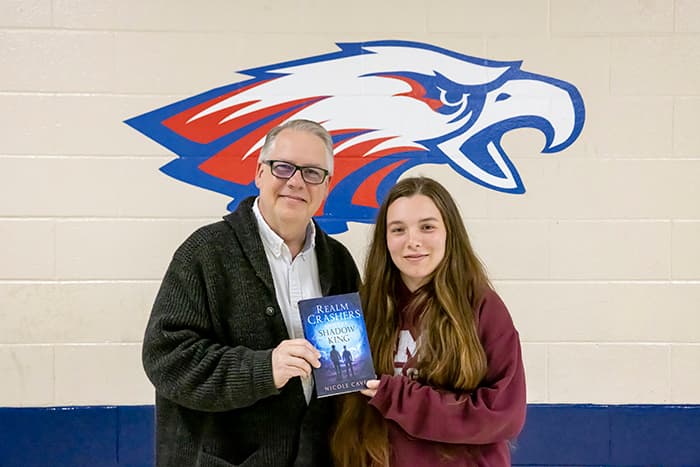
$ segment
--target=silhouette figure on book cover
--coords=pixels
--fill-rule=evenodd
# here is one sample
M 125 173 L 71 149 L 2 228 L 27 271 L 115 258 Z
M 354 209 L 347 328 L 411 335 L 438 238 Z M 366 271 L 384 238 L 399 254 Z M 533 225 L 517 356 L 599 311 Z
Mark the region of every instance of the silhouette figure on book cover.
M 330 353 L 330 357 L 334 365 L 336 376 L 338 379 L 342 378 L 342 373 L 340 361 L 341 359 L 340 353 L 336 350 L 335 345 L 331 345 L 332 349 Z
M 352 375 L 354 378 L 354 371 L 352 363 L 352 353 L 348 350 L 346 346 L 343 346 L 344 350 L 342 354 L 342 357 L 345 364 L 346 374 L 349 378 Z
M 305 338 L 321 352 L 321 367 L 313 369 L 317 395 L 321 397 L 357 391 L 365 389 L 367 380 L 375 378 L 375 373 L 359 297 L 358 293 L 350 293 L 302 300 L 298 302 Z M 339 351 L 341 344 L 343 351 Z

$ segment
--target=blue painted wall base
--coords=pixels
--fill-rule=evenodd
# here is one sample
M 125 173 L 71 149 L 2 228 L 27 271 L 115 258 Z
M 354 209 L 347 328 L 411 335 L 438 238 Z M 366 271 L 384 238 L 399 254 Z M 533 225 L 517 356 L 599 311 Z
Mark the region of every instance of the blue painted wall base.
M 512 465 L 526 466 L 700 466 L 700 406 L 638 405 L 565 405 L 529 404 L 526 426 L 516 443 Z M 154 406 L 107 406 L 103 407 L 30 408 L 0 408 L 0 467 L 149 467 L 153 465 L 153 434 Z

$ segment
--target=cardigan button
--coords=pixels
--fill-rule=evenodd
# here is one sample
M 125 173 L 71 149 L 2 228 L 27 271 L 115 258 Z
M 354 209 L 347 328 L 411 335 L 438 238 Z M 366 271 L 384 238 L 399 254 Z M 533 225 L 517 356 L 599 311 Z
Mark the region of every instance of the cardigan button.
M 272 306 L 268 306 L 265 310 L 265 314 L 270 317 L 271 317 L 275 314 L 275 310 Z

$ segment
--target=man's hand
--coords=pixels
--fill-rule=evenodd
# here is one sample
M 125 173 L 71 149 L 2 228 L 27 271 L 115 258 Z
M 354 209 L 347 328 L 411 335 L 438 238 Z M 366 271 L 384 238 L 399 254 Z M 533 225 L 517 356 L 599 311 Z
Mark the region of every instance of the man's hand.
M 311 373 L 312 367 L 317 368 L 321 367 L 320 358 L 320 352 L 315 348 L 305 339 L 291 339 L 282 341 L 272 352 L 272 367 L 274 383 L 277 389 L 284 387 L 291 378 L 298 376 L 308 377 Z

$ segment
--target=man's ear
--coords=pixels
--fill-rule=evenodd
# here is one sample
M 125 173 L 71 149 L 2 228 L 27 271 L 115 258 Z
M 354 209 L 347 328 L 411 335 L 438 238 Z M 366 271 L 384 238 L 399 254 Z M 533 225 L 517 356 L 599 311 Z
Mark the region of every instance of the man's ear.
M 255 184 L 258 189 L 260 189 L 260 182 L 264 168 L 262 163 L 258 162 L 256 169 L 255 180 Z

